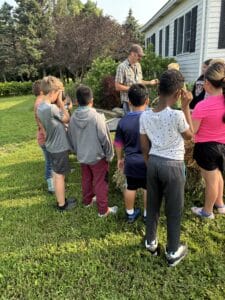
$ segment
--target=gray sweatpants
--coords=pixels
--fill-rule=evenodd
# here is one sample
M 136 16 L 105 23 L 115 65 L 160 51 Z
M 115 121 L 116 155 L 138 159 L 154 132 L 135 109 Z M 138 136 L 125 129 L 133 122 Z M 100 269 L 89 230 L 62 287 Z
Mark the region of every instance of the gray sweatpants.
M 147 208 L 146 231 L 146 239 L 151 242 L 156 239 L 158 221 L 163 195 L 165 199 L 165 212 L 167 220 L 167 250 L 172 252 L 178 249 L 180 241 L 180 232 L 181 218 L 183 209 L 184 201 L 185 170 L 184 162 L 165 158 L 153 155 L 150 155 L 147 167 Z

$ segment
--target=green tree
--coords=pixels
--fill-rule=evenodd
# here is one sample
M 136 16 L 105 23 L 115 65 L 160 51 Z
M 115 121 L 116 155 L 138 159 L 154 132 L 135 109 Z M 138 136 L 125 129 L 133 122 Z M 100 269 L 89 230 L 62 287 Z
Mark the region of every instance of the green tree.
M 87 0 L 87 1 L 84 5 L 83 9 L 82 10 L 83 13 L 88 14 L 92 14 L 92 13 L 98 16 L 102 15 L 102 9 L 98 8 L 96 3 L 91 0 Z
M 132 9 L 129 9 L 128 15 L 126 19 L 124 24 L 123 25 L 124 30 L 125 28 L 126 36 L 127 34 L 130 38 L 131 42 L 139 43 L 139 44 L 143 45 L 144 43 L 144 36 L 140 31 L 140 26 L 138 23 L 138 22 L 133 15 Z
M 12 79 L 14 69 L 16 61 L 16 55 L 15 57 L 16 49 L 16 39 L 14 21 L 12 14 L 12 11 L 13 7 L 6 3 L 4 3 L 0 9 L 0 58 L 1 72 L 0 76 L 2 77 L 3 81 L 7 81 L 7 79 Z
M 84 8 L 84 4 L 79 0 L 59 0 L 57 1 L 53 1 L 53 8 L 54 16 L 57 17 L 67 16 L 69 15 L 74 16 L 80 14 L 81 10 Z

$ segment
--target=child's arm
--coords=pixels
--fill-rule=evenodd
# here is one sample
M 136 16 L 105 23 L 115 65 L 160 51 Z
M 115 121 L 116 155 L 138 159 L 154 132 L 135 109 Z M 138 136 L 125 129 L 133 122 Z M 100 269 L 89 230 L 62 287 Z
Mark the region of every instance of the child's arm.
M 147 164 L 149 156 L 149 152 L 151 147 L 151 143 L 146 134 L 140 134 L 140 140 L 142 153 L 144 157 L 144 160 L 147 166 Z
M 114 143 L 117 159 L 117 169 L 122 172 L 123 172 L 124 168 L 124 163 L 123 152 L 123 148 L 115 145 Z
M 70 119 L 70 116 L 64 105 L 64 103 L 62 99 L 62 94 L 60 91 L 57 101 L 57 105 L 61 111 L 63 115 L 61 119 L 61 122 L 66 123 L 68 123 Z
M 191 116 L 190 112 L 189 105 L 193 98 L 192 93 L 186 90 L 182 89 L 181 96 L 181 108 L 185 116 L 186 120 L 190 127 L 189 128 L 189 129 L 182 133 L 183 138 L 187 140 L 192 139 L 194 131 L 193 129 L 193 125 Z
M 98 138 L 101 144 L 103 150 L 105 154 L 107 162 L 108 161 L 112 161 L 114 155 L 114 151 L 111 139 L 109 130 L 104 117 L 99 114 L 98 118 L 97 119 L 97 125 L 96 123 L 97 128 L 97 132 Z

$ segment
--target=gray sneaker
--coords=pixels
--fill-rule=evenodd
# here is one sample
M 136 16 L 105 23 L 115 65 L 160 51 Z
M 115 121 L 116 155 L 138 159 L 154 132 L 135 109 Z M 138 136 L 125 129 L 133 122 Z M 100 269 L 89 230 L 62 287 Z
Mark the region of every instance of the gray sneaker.
M 116 215 L 115 214 L 117 213 L 118 209 L 118 207 L 116 206 L 112 206 L 114 207 L 108 207 L 108 209 L 106 213 L 104 214 L 99 214 L 98 212 L 98 216 L 102 218 L 106 217 L 110 214 Z
M 158 241 L 156 240 L 150 242 L 147 240 L 145 240 L 145 246 L 146 250 L 147 250 L 154 256 L 160 255 L 159 254 L 159 252 Z
M 165 253 L 168 264 L 171 267 L 176 266 L 187 254 L 188 253 L 188 249 L 187 245 L 180 245 L 177 251 L 175 252 L 168 252 L 166 251 Z
M 76 204 L 76 200 L 74 198 L 70 198 L 67 200 L 66 198 L 65 202 L 66 203 L 62 206 L 57 205 L 57 210 L 61 212 L 66 211 L 73 209 Z

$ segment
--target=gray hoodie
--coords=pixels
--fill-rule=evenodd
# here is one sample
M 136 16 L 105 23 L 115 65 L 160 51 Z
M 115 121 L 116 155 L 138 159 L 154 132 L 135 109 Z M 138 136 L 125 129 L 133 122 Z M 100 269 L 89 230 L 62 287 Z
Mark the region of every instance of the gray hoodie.
M 100 159 L 106 158 L 107 161 L 112 161 L 114 153 L 109 130 L 105 121 L 104 115 L 97 113 L 95 109 L 86 106 L 84 107 L 79 107 L 73 114 L 70 120 L 68 131 L 69 138 L 72 148 L 77 156 L 78 162 L 86 164 L 93 164 L 97 163 Z

